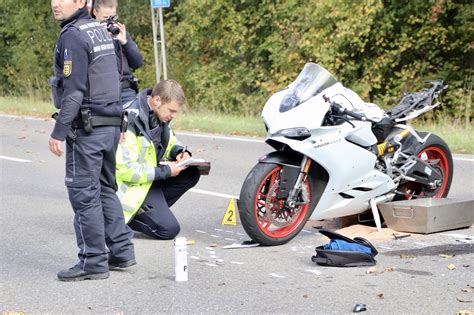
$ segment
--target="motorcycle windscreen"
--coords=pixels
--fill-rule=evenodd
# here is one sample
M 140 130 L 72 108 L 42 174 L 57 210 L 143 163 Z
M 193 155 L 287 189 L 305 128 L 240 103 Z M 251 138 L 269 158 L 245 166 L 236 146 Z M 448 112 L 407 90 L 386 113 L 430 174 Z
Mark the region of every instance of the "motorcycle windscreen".
M 285 95 L 280 104 L 279 112 L 285 112 L 303 103 L 310 98 L 317 95 L 338 82 L 336 78 L 328 71 L 319 65 L 312 63 L 307 63 L 294 82 L 289 85 L 287 94 Z

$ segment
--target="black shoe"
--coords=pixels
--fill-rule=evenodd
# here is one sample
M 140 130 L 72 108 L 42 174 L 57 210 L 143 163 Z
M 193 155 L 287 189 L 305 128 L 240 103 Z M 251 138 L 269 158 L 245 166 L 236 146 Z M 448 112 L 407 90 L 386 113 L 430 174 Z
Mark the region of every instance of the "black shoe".
M 133 259 L 126 261 L 120 261 L 112 259 L 110 260 L 109 261 L 109 269 L 116 269 L 120 268 L 122 269 L 130 267 L 134 265 L 136 265 L 136 261 L 137 260 Z
M 96 273 L 85 271 L 81 269 L 77 265 L 69 269 L 60 271 L 57 275 L 58 280 L 63 281 L 73 281 L 92 280 L 107 279 L 109 276 L 109 272 L 97 273 Z

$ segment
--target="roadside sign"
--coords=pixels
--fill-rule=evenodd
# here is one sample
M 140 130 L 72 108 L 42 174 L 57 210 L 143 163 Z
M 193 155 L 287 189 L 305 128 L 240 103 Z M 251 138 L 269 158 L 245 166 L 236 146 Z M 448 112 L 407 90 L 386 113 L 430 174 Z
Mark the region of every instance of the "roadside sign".
M 151 6 L 153 9 L 169 7 L 170 5 L 170 0 L 151 0 Z

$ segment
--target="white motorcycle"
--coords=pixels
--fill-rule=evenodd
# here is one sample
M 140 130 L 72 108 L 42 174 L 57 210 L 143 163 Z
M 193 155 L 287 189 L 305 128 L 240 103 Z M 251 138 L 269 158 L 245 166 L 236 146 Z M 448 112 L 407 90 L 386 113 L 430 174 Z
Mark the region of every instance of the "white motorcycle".
M 448 87 L 441 81 L 429 81 L 430 87 L 413 94 L 406 94 L 397 106 L 385 113 L 375 105 L 363 102 L 358 95 L 343 86 L 326 70 L 317 64 L 309 63 L 304 68 L 295 81 L 284 90 L 273 95 L 264 106 L 262 116 L 268 133 L 265 141 L 276 150 L 262 157 L 247 176 L 241 190 L 238 205 L 241 222 L 246 232 L 254 241 L 267 246 L 284 244 L 296 236 L 303 228 L 308 219 L 320 220 L 357 214 L 372 209 L 377 226 L 380 230 L 380 220 L 377 208 L 378 203 L 401 199 L 436 197 L 446 197 L 449 191 L 453 174 L 453 162 L 451 153 L 446 143 L 434 134 L 416 131 L 406 122 L 438 106 L 437 97 Z

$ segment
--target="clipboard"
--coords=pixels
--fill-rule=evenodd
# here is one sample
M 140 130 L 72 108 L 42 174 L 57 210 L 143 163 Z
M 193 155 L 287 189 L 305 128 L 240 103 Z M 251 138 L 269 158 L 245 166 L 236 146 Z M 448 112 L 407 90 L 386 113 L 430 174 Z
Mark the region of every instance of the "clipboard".
M 197 167 L 198 171 L 199 171 L 200 175 L 208 175 L 210 171 L 211 166 L 209 161 L 205 161 L 204 159 L 198 159 L 192 157 L 188 159 L 187 159 L 176 164 L 176 166 L 181 167 L 188 167 L 193 166 Z

